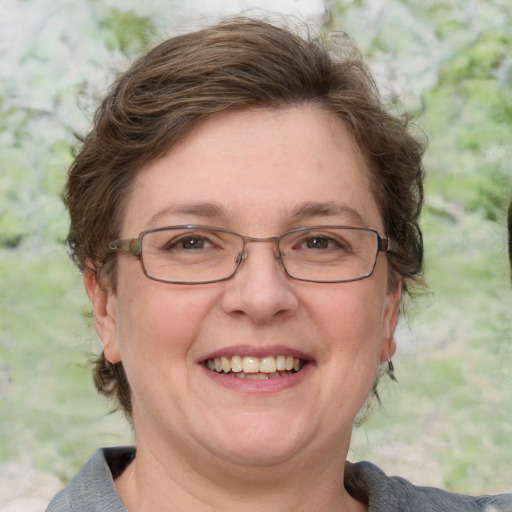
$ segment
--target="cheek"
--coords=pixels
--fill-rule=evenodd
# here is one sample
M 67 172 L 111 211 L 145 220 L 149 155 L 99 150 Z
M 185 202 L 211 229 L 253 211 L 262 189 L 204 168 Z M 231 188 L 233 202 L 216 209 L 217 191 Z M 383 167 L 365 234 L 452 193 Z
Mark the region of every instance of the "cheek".
M 170 404 L 177 409 L 182 397 L 186 395 L 192 368 L 196 363 L 197 353 L 196 346 L 200 331 L 208 314 L 209 307 L 212 301 L 209 297 L 199 297 L 184 290 L 174 290 L 168 285 L 163 284 L 163 288 L 150 283 L 147 292 L 124 294 L 128 298 L 120 305 L 119 312 L 122 320 L 117 329 L 121 357 L 130 385 L 135 416 L 142 414 L 165 417 L 166 411 Z
M 352 423 L 370 394 L 378 370 L 383 334 L 383 300 L 375 287 L 361 281 L 352 283 L 345 283 L 336 290 L 326 290 L 322 295 L 322 302 L 316 301 L 315 309 L 310 311 L 315 318 L 322 350 L 318 351 L 319 357 L 318 364 L 321 371 L 321 390 L 317 398 L 319 404 L 329 404 L 323 411 L 326 424 L 334 425 L 334 432 L 338 432 Z
M 344 357 L 355 366 L 366 365 L 371 361 L 371 367 L 378 365 L 381 344 L 384 338 L 384 313 L 385 295 L 370 281 L 360 281 L 351 283 L 344 283 L 336 290 L 327 290 L 322 296 L 322 302 L 316 301 L 314 316 L 317 320 L 317 325 L 321 332 L 321 336 L 327 346 L 327 357 Z
M 157 371 L 161 368 L 164 356 L 166 365 L 183 365 L 183 358 L 188 356 L 192 347 L 215 300 L 211 290 L 203 292 L 182 287 L 178 289 L 170 285 L 147 280 L 139 286 L 135 286 L 129 291 L 119 293 L 119 297 L 124 297 L 119 306 L 118 317 L 122 320 L 118 324 L 117 333 L 122 358 L 126 365 L 131 363 L 150 365 Z

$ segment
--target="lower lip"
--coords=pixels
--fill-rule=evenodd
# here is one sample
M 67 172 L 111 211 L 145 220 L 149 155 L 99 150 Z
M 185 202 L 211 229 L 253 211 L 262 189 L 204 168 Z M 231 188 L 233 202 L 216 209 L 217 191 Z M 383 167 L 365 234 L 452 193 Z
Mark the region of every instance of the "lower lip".
M 277 393 L 299 385 L 308 375 L 315 364 L 308 362 L 300 371 L 292 374 L 270 379 L 246 379 L 238 378 L 233 375 L 227 374 L 223 374 L 210 370 L 203 364 L 203 369 L 208 377 L 214 382 L 226 388 L 240 393 L 255 394 L 268 394 Z

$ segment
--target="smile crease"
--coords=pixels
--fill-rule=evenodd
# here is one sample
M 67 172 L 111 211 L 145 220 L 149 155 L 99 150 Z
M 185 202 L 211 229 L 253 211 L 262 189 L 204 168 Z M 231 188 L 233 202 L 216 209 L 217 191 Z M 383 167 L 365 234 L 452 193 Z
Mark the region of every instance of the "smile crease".
M 230 374 L 237 378 L 246 379 L 256 379 L 260 380 L 278 378 L 296 373 L 302 369 L 304 365 L 304 361 L 299 358 L 284 355 L 259 357 L 245 356 L 235 356 L 229 357 L 225 356 L 206 359 L 206 368 L 212 371 L 223 374 Z

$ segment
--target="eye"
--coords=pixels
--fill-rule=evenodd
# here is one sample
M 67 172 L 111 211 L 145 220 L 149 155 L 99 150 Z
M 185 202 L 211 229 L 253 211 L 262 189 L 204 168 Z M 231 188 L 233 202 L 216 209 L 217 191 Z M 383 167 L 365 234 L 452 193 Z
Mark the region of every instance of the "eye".
M 293 249 L 330 250 L 348 250 L 348 245 L 342 238 L 326 233 L 318 233 L 316 234 L 311 234 L 296 243 Z
M 167 243 L 165 247 L 166 250 L 195 250 L 208 249 L 213 247 L 212 242 L 207 238 L 201 235 L 193 234 L 189 234 L 174 238 Z
M 315 235 L 307 238 L 304 243 L 307 248 L 312 249 L 327 249 L 331 248 L 337 244 L 335 240 L 324 235 Z

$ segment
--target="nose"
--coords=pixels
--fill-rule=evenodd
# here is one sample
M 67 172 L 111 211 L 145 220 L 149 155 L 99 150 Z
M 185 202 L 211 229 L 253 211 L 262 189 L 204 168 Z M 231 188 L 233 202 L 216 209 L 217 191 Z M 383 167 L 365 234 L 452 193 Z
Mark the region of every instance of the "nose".
M 291 279 L 287 276 L 280 262 L 272 243 L 265 243 L 247 244 L 245 256 L 235 275 L 228 281 L 222 298 L 222 308 L 228 314 L 249 319 L 256 324 L 266 324 L 278 317 L 283 318 L 292 314 L 297 310 L 298 302 Z

